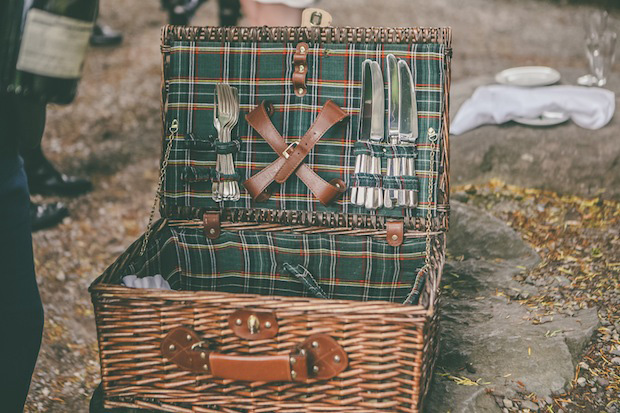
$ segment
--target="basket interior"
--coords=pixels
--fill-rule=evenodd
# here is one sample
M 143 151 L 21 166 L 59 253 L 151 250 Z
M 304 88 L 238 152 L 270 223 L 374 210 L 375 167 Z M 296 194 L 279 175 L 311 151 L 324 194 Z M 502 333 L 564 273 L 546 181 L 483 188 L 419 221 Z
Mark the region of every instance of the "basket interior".
M 211 291 L 272 296 L 286 296 L 369 301 L 375 300 L 409 304 L 414 303 L 411 294 L 416 278 L 425 264 L 426 234 L 406 238 L 402 246 L 396 247 L 389 246 L 384 238 L 380 237 L 324 233 L 298 233 L 291 231 L 263 231 L 244 228 L 224 229 L 215 241 L 205 237 L 202 228 L 196 225 L 171 225 L 164 223 L 155 230 L 143 255 L 135 250 L 105 273 L 102 282 L 115 285 L 124 285 L 123 277 L 133 275 L 142 278 L 160 274 L 174 291 Z M 436 275 L 432 272 L 423 276 L 419 288 L 427 296 L 425 283 Z M 432 235 L 432 245 L 441 247 L 441 237 Z

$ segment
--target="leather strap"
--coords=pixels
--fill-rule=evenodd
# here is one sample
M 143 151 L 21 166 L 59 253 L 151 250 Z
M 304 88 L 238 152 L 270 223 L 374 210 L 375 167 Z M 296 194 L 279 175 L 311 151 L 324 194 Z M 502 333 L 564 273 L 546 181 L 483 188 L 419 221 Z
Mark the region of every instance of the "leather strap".
M 229 315 L 228 320 L 228 326 L 237 337 L 249 340 L 261 340 L 275 337 L 278 332 L 278 323 L 275 314 L 270 312 L 260 312 L 248 309 L 240 309 Z
M 203 214 L 203 230 L 206 237 L 210 239 L 217 239 L 221 232 L 221 228 L 219 211 L 208 211 Z
M 242 381 L 264 381 L 268 382 L 279 381 L 304 381 L 308 379 L 308 370 L 306 362 L 307 358 L 299 356 L 294 364 L 291 363 L 291 358 L 288 354 L 269 356 L 244 356 L 226 355 L 218 353 L 210 353 L 209 358 L 209 364 L 211 368 L 211 374 L 216 377 Z M 291 377 L 294 373 L 295 377 Z
M 327 205 L 347 190 L 343 180 L 337 178 L 332 180 L 328 183 L 303 162 L 304 158 L 320 138 L 333 126 L 348 116 L 344 111 L 331 101 L 327 102 L 319 115 L 302 140 L 304 144 L 299 150 L 295 149 L 292 155 L 287 152 L 288 146 L 269 118 L 268 112 L 272 112 L 272 107 L 267 103 L 263 101 L 256 108 L 246 115 L 246 120 L 280 157 L 258 173 L 247 179 L 243 184 L 255 201 L 266 201 L 270 195 L 267 191 L 268 186 L 273 182 L 281 169 L 286 165 L 287 178 L 294 172 L 298 177 L 313 193 L 323 205 Z M 287 164 L 286 152 L 289 159 L 294 155 L 292 162 Z M 327 113 L 323 114 L 326 109 Z
M 309 49 L 309 44 L 302 42 L 297 45 L 294 57 L 294 71 L 292 77 L 292 81 L 295 95 L 302 98 L 307 93 L 306 80 L 306 76 L 308 71 L 307 64 L 307 56 Z
M 323 135 L 333 126 L 348 116 L 338 105 L 329 100 L 324 106 L 312 125 L 296 146 L 292 153 L 285 152 L 286 161 L 275 176 L 275 181 L 279 183 L 284 183 L 303 161 L 310 151 Z

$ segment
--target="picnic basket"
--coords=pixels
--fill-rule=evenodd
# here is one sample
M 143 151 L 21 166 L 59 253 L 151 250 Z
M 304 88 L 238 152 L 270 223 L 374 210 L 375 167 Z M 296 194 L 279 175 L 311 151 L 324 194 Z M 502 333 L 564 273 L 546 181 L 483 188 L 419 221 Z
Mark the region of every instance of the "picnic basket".
M 162 115 L 163 131 L 159 210 L 162 216 L 90 285 L 97 326 L 104 408 L 132 408 L 171 412 L 420 412 L 428 389 L 438 349 L 438 303 L 449 211 L 449 172 L 448 105 L 450 82 L 451 34 L 450 28 L 229 28 L 165 26 L 162 31 Z M 356 146 L 360 111 L 360 66 L 367 57 L 382 63 L 389 52 L 409 63 L 414 70 L 420 135 L 417 144 L 415 183 L 421 198 L 418 207 L 368 210 L 350 203 L 350 185 L 363 185 L 352 170 L 356 151 L 392 157 L 397 150 L 387 145 Z M 324 181 L 346 186 L 338 198 L 325 206 L 294 172 L 280 185 L 272 185 L 268 199 L 255 200 L 243 187 L 239 201 L 213 201 L 212 182 L 249 179 L 281 158 L 255 130 L 251 115 L 262 108 L 285 142 L 302 137 L 330 103 L 337 105 L 347 117 L 325 133 L 303 161 Z M 213 119 L 215 83 L 226 82 L 239 90 L 240 114 L 233 145 L 217 142 Z M 140 277 L 161 274 L 172 289 L 134 289 L 122 285 L 123 276 L 130 274 Z M 235 176 L 221 176 L 214 172 L 218 152 L 235 153 Z M 299 77 L 300 43 L 303 49 L 303 78 Z M 414 290 L 419 299 L 410 301 Z

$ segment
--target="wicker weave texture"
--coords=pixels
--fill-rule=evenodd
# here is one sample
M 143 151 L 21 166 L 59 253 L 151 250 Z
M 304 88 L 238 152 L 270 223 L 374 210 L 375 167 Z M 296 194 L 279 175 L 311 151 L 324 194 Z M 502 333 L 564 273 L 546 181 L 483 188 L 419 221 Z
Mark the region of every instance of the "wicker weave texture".
M 382 302 L 364 302 L 291 297 L 272 297 L 223 293 L 144 290 L 138 295 L 133 289 L 109 284 L 137 254 L 140 239 L 90 287 L 96 316 L 106 408 L 119 407 L 147 408 L 160 411 L 177 412 L 340 412 L 419 412 L 426 392 L 437 350 L 437 314 L 428 308 L 435 308 L 437 296 L 433 295 L 432 304 L 411 306 Z M 350 361 L 344 373 L 329 381 L 312 381 L 305 383 L 245 383 L 219 379 L 182 370 L 161 355 L 160 348 L 162 340 L 170 330 L 180 326 L 191 328 L 215 351 L 233 355 L 267 355 L 286 354 L 312 334 L 319 333 L 329 334 L 344 347 Z M 273 339 L 249 341 L 236 337 L 228 327 L 228 316 L 237 309 L 249 309 L 275 312 L 280 327 L 278 335 Z M 433 265 L 428 284 L 436 290 L 443 266 L 443 248 L 433 248 Z

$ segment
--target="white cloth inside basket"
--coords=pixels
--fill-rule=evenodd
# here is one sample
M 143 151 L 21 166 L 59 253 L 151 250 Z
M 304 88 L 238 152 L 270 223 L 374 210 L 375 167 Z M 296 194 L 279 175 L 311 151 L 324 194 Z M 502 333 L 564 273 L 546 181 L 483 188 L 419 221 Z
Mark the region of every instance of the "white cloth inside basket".
M 169 283 L 159 274 L 153 276 L 149 276 L 140 278 L 135 275 L 127 275 L 122 278 L 122 285 L 132 288 L 153 289 L 171 290 Z

